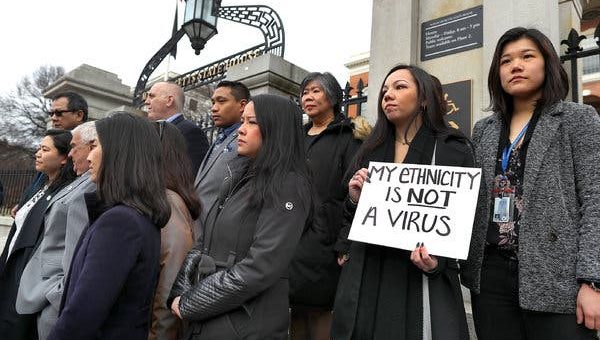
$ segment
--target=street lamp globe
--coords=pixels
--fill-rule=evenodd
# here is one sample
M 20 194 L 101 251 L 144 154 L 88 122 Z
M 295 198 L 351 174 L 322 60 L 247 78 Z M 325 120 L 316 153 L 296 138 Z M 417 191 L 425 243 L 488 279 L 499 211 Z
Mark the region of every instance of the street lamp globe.
M 218 14 L 218 10 L 221 0 L 186 0 L 183 27 L 191 42 L 192 47 L 195 51 L 195 55 L 199 55 L 205 44 L 209 39 L 217 33 L 216 25 Z

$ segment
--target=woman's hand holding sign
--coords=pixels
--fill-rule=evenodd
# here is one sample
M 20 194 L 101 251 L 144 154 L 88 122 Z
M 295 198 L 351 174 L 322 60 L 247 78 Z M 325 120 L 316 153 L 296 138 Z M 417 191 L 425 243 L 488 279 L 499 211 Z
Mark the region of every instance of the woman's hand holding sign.
M 357 203 L 360 197 L 363 185 L 365 181 L 369 183 L 370 181 L 368 177 L 368 170 L 365 168 L 361 168 L 355 173 L 349 182 L 349 191 L 348 193 L 352 201 Z
M 418 242 L 416 247 L 411 253 L 410 259 L 415 265 L 423 271 L 429 273 L 433 272 L 437 269 L 438 265 L 438 260 L 434 256 L 429 254 L 423 243 Z

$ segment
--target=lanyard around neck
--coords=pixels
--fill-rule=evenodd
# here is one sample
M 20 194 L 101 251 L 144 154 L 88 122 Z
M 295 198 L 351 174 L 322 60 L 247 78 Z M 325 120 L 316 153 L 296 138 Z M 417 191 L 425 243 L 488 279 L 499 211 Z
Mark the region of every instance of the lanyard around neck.
M 526 132 L 530 123 L 530 120 L 522 129 L 513 142 L 503 150 L 501 164 L 503 173 L 506 173 L 508 166 L 510 156 L 515 147 L 516 147 L 521 139 L 522 139 Z

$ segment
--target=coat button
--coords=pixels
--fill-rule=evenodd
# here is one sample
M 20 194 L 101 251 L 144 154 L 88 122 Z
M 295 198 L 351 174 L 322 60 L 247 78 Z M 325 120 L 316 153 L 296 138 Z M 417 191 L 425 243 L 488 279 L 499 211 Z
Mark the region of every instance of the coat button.
M 549 237 L 549 238 L 551 242 L 555 242 L 558 238 L 557 234 L 554 232 L 550 232 Z
M 548 202 L 552 204 L 556 202 L 556 198 L 553 196 L 552 196 L 548 198 Z

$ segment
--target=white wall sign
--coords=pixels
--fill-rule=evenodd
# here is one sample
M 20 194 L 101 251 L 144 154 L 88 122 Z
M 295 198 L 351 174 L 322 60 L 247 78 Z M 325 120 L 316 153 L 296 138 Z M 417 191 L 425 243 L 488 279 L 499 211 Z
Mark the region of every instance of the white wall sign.
M 412 251 L 418 242 L 423 242 L 430 254 L 459 259 L 467 259 L 481 176 L 481 168 L 471 168 L 372 162 L 369 165 L 370 183 L 364 184 L 349 236 L 351 240 L 398 248 Z

